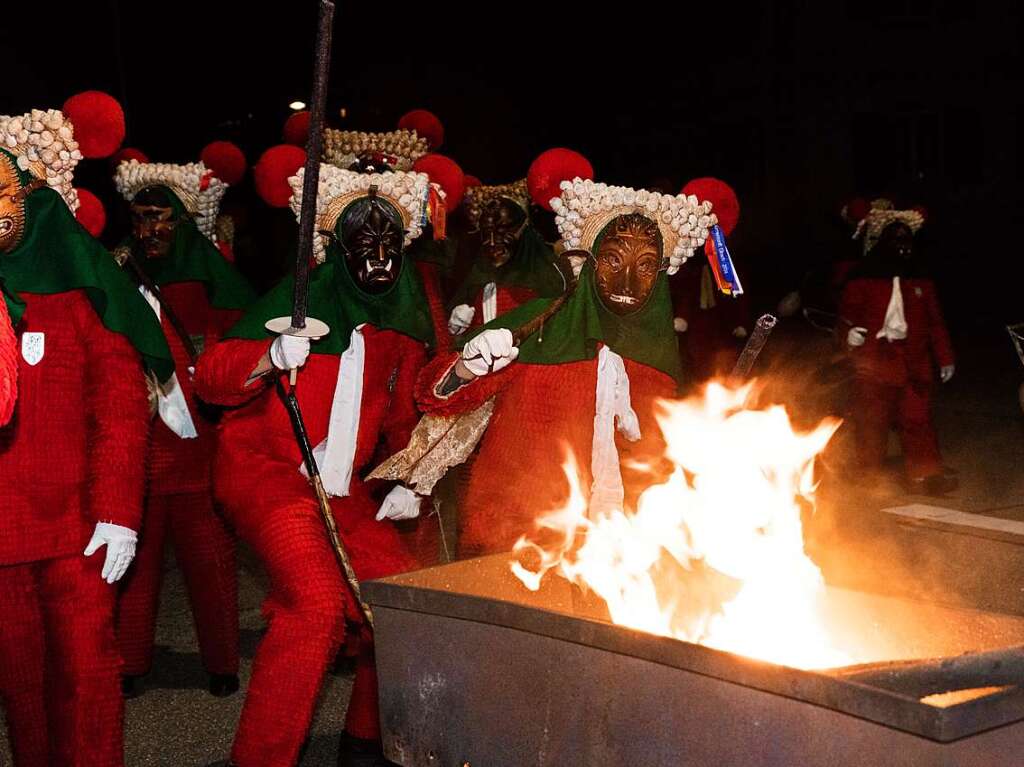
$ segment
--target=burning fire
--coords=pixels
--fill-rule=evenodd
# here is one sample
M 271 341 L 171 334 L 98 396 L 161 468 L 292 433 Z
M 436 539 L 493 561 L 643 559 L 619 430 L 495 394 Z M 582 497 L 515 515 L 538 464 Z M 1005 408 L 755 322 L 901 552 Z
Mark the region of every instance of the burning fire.
M 797 668 L 819 668 L 845 665 L 851 660 L 833 646 L 819 614 L 824 590 L 823 575 L 803 551 L 801 508 L 813 502 L 813 464 L 836 430 L 840 422 L 828 419 L 807 433 L 796 433 L 784 408 L 750 409 L 751 384 L 735 390 L 711 383 L 701 398 L 664 403 L 658 418 L 674 470 L 667 483 L 652 486 L 641 495 L 634 514 L 619 510 L 590 517 L 573 456 L 564 467 L 571 487 L 567 505 L 539 519 L 537 542 L 522 538 L 516 545 L 512 570 L 529 589 L 537 591 L 545 574 L 552 570 L 605 600 L 613 623 Z

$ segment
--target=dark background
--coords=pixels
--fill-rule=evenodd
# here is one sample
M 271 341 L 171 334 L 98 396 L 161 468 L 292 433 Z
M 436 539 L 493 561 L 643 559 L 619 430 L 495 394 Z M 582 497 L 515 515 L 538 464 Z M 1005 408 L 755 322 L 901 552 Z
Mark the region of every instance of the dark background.
M 690 177 L 715 174 L 735 186 L 744 208 L 732 249 L 749 290 L 766 307 L 851 246 L 836 212 L 848 197 L 886 194 L 900 205 L 925 204 L 931 216 L 922 237 L 955 329 L 986 332 L 1002 321 L 1024 320 L 1018 295 L 1024 270 L 1018 240 L 1021 113 L 1019 6 L 1009 0 L 864 0 L 841 2 L 773 2 L 678 4 L 519 3 L 498 5 L 339 3 L 328 111 L 335 127 L 390 130 L 404 111 L 423 106 L 439 115 L 447 128 L 443 151 L 488 184 L 521 178 L 535 155 L 552 145 L 573 147 L 591 159 L 599 181 L 677 190 Z M 104 89 L 123 101 L 129 122 L 127 142 L 159 161 L 191 162 L 208 141 L 224 138 L 240 144 L 252 162 L 279 138 L 292 99 L 308 101 L 316 0 L 277 3 L 99 0 L 93 3 L 38 3 L 3 12 L 0 45 L 6 76 L 0 91 L 0 114 L 58 105 L 80 89 Z M 290 227 L 289 214 L 265 208 L 246 185 L 230 193 L 228 205 L 249 210 L 239 251 L 240 266 L 265 286 L 288 260 L 263 227 Z M 78 183 L 97 192 L 115 209 L 106 162 L 82 163 Z M 104 238 L 117 237 L 120 221 L 115 217 Z

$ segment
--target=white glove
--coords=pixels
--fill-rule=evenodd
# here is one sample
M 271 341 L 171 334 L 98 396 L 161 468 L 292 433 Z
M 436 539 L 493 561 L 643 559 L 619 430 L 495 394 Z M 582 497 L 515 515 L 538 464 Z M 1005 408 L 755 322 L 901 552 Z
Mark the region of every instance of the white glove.
M 847 340 L 848 345 L 852 347 L 859 347 L 865 344 L 867 329 L 862 327 L 852 327 L 848 333 Z
M 739 339 L 745 339 L 748 334 L 747 330 L 741 326 L 737 326 L 732 332 L 733 337 Z
M 475 308 L 467 304 L 462 304 L 457 306 L 452 310 L 448 324 L 449 333 L 454 336 L 461 334 L 470 327 L 475 313 Z
M 270 348 L 269 354 L 272 365 L 281 370 L 291 370 L 301 367 L 306 361 L 310 352 L 310 338 L 286 335 L 280 335 L 275 339 Z
M 687 332 L 688 328 L 688 323 L 684 318 L 680 317 L 675 317 L 673 323 L 674 331 L 678 333 L 683 333 Z
M 940 368 L 940 379 L 942 383 L 947 383 L 953 376 L 955 372 L 955 365 L 947 365 Z
M 419 516 L 422 497 L 411 490 L 402 485 L 396 485 L 385 498 L 376 516 L 376 521 L 382 521 L 386 519 L 396 521 L 413 519 Z
M 515 346 L 511 331 L 505 328 L 485 330 L 465 344 L 462 354 L 462 361 L 466 368 L 477 377 L 501 370 L 518 357 L 519 349 Z
M 84 552 L 85 557 L 91 556 L 103 546 L 107 546 L 106 557 L 102 571 L 101 576 L 109 585 L 117 582 L 125 573 L 128 567 L 134 558 L 137 544 L 137 533 L 132 529 L 114 524 L 101 522 L 96 524 L 95 531 Z

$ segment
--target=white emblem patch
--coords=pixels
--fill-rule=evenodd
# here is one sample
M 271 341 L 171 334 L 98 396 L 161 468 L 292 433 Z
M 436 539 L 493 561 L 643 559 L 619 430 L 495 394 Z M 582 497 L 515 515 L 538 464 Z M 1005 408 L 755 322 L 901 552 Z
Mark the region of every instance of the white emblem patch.
M 26 332 L 22 334 L 21 347 L 22 355 L 24 359 L 30 366 L 34 366 L 42 360 L 45 352 L 45 335 L 41 332 Z
M 920 298 L 923 294 L 922 289 L 919 287 L 915 287 L 914 292 L 916 297 Z

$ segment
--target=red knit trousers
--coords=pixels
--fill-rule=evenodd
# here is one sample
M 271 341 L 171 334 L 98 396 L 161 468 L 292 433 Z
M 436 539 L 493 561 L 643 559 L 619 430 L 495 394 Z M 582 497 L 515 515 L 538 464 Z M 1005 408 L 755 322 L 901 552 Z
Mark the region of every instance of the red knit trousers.
M 239 665 L 238 589 L 234 538 L 214 509 L 210 493 L 184 493 L 172 495 L 155 495 L 148 498 L 136 559 L 124 579 L 118 602 L 117 635 L 124 663 L 123 674 L 136 676 L 148 673 L 152 663 L 156 620 L 159 605 L 165 536 L 170 532 L 178 564 L 182 569 L 191 605 L 201 658 L 205 669 L 212 674 L 237 674 Z
M 232 752 L 232 760 L 240 767 L 293 767 L 312 720 L 322 681 L 344 638 L 347 588 L 331 549 L 314 500 L 296 499 L 256 518 L 249 517 L 239 531 L 261 559 L 270 581 L 270 589 L 262 610 L 269 625 L 254 658 L 252 675 Z
M 114 632 L 114 589 L 100 578 L 105 548 L 89 559 L 79 555 L 21 565 L 0 566 L 0 602 L 4 606 L 0 623 L 0 697 L 4 701 L 16 767 L 121 767 L 123 763 L 123 702 L 119 686 L 120 662 Z
M 941 459 L 930 413 L 930 389 L 929 385 L 911 383 L 901 386 L 881 385 L 858 377 L 855 383 L 853 420 L 856 428 L 858 455 L 862 467 L 866 469 L 881 469 L 887 450 L 889 429 L 895 424 L 899 431 L 904 455 L 905 472 L 910 479 L 919 479 L 938 474 L 941 470 Z

